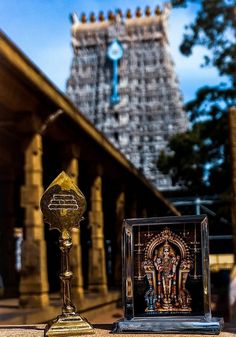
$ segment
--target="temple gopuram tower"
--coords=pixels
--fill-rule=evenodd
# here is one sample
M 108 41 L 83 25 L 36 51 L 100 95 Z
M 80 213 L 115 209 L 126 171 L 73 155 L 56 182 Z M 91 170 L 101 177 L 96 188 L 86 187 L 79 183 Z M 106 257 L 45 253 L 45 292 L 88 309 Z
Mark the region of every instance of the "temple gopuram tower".
M 162 190 L 168 190 L 172 188 L 171 179 L 157 170 L 156 163 L 161 150 L 166 148 L 168 141 L 172 135 L 187 130 L 187 118 L 183 108 L 183 103 L 174 69 L 173 61 L 168 50 L 168 42 L 166 29 L 168 16 L 170 8 L 167 3 L 161 11 L 158 6 L 153 14 L 148 6 L 143 14 L 139 7 L 133 15 L 129 9 L 124 17 L 120 9 L 114 13 L 109 11 L 107 19 L 101 11 L 97 18 L 93 12 L 88 19 L 84 13 L 79 20 L 76 14 L 72 14 L 72 44 L 74 52 L 70 75 L 67 84 L 67 94 L 83 114 L 132 162 L 155 186 Z

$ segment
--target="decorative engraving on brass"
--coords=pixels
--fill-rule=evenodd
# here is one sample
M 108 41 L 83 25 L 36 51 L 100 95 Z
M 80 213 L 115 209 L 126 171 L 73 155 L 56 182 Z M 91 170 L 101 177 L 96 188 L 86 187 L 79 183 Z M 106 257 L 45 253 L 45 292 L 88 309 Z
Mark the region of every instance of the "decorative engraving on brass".
M 48 207 L 51 210 L 60 210 L 64 209 L 69 210 L 78 210 L 78 205 L 73 195 L 65 194 L 54 194 L 52 200 L 51 198 L 50 203 Z
M 62 292 L 62 314 L 48 323 L 45 329 L 45 337 L 57 336 L 61 337 L 82 335 L 83 334 L 93 334 L 94 330 L 90 324 L 76 312 L 76 308 L 71 299 L 71 281 L 73 274 L 70 270 L 69 261 L 69 253 L 72 246 L 71 229 L 79 226 L 83 214 L 86 208 L 86 201 L 84 196 L 77 186 L 73 182 L 69 176 L 65 172 L 61 172 L 46 190 L 41 199 L 40 206 L 44 217 L 44 221 L 50 225 L 50 229 L 56 229 L 60 231 L 59 245 L 61 252 L 62 267 L 60 275 Z

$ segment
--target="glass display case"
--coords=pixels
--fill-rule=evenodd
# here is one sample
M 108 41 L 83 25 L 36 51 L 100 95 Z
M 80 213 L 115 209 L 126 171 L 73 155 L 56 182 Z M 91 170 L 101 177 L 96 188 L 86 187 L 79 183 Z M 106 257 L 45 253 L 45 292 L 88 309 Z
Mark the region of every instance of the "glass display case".
M 208 226 L 207 218 L 204 214 L 196 216 L 179 216 L 125 220 L 123 227 L 123 250 L 122 254 L 123 264 L 123 294 L 124 318 L 114 324 L 114 332 L 147 332 L 182 333 L 219 334 L 223 324 L 223 318 L 212 318 L 210 304 L 210 280 L 209 257 Z

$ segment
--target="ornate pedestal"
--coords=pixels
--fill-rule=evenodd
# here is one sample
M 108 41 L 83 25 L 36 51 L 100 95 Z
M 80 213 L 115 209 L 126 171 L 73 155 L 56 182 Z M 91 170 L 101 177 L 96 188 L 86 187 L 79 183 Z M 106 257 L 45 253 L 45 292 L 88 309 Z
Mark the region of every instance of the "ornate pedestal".
M 91 326 L 87 321 L 86 319 L 75 313 L 76 314 L 67 316 L 61 315 L 56 318 L 47 324 L 44 335 L 47 337 L 59 336 L 62 337 L 70 337 L 74 336 L 90 334 L 94 334 L 95 332 Z

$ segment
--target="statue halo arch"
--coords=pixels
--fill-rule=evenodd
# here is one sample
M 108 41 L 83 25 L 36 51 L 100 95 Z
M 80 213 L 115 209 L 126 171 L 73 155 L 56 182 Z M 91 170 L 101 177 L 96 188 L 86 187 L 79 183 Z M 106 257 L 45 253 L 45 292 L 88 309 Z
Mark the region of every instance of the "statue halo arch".
M 155 248 L 159 245 L 165 242 L 171 243 L 178 247 L 180 252 L 181 258 L 182 259 L 188 259 L 190 254 L 189 248 L 188 247 L 184 240 L 178 235 L 174 233 L 168 228 L 166 227 L 161 233 L 154 236 L 149 242 L 146 247 L 145 252 L 145 260 L 148 260 L 153 258 Z

